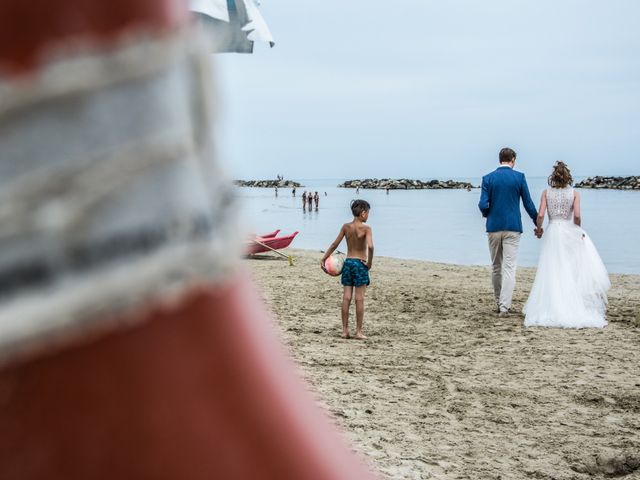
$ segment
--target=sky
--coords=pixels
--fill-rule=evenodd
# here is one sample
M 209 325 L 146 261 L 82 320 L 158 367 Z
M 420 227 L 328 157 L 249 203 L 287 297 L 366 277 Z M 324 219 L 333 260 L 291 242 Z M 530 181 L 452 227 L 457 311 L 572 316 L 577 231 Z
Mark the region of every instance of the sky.
M 518 153 L 516 168 L 532 176 L 547 176 L 556 160 L 564 160 L 576 176 L 600 175 L 640 175 L 640 2 L 636 0 L 399 0 L 388 1 L 344 0 L 262 0 L 260 9 L 277 43 L 273 49 L 257 43 L 253 55 L 230 54 L 214 55 L 219 103 L 217 137 L 219 156 L 234 178 L 265 179 L 283 175 L 286 179 L 361 178 L 442 178 L 478 177 L 496 167 L 499 148 L 509 145 Z

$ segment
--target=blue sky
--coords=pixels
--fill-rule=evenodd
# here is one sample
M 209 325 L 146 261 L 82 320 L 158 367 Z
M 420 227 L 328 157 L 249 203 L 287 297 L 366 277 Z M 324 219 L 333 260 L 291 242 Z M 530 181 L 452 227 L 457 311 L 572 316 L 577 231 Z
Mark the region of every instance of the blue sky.
M 636 0 L 449 0 L 339 1 L 263 0 L 261 10 L 277 43 L 273 49 L 257 44 L 254 55 L 215 55 L 220 106 L 218 136 L 220 158 L 235 178 L 273 178 L 279 173 L 290 179 L 387 177 L 440 178 L 480 176 L 497 165 L 497 151 L 505 145 L 518 151 L 518 168 L 533 176 L 548 174 L 555 160 L 563 159 L 576 175 L 640 175 L 640 2 Z

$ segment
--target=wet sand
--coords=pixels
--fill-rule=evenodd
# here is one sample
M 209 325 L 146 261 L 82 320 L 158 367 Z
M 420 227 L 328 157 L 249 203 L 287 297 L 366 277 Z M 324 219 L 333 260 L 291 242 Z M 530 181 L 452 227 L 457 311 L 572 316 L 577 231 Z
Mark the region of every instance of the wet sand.
M 364 331 L 368 340 L 341 340 L 340 305 L 342 288 L 338 280 L 319 270 L 321 252 L 290 250 L 296 261 L 294 266 L 271 254 L 245 260 L 276 319 L 281 336 L 322 408 L 341 426 L 353 446 L 384 479 L 535 479 L 640 478 L 640 275 L 611 275 L 613 285 L 609 295 L 608 326 L 602 330 L 524 329 L 520 313 L 501 319 L 494 313 L 489 268 L 376 257 L 371 273 L 372 285 L 367 289 Z M 531 286 L 535 269 L 519 268 L 513 310 L 520 311 Z M 355 328 L 353 305 L 351 327 Z

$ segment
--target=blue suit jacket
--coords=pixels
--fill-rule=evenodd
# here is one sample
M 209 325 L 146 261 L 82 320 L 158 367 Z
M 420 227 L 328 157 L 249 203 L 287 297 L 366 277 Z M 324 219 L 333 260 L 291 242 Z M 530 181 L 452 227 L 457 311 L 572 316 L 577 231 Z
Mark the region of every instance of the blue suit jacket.
M 487 232 L 508 231 L 523 232 L 520 208 L 520 200 L 521 198 L 525 209 L 536 225 L 537 211 L 531 197 L 524 174 L 513 170 L 508 166 L 501 166 L 483 177 L 481 196 L 478 206 L 483 216 L 487 218 L 486 225 Z

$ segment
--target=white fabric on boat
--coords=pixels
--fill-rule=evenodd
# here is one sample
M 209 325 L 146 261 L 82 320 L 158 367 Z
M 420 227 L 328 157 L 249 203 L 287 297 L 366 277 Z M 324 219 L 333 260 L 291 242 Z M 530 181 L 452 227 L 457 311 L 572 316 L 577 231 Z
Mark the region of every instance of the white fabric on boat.
M 192 36 L 176 32 L 163 38 L 145 39 L 131 37 L 109 52 L 87 52 L 51 61 L 26 81 L 0 80 L 0 291 L 0 362 L 97 332 L 117 328 L 108 318 L 142 307 L 149 300 L 171 301 L 195 283 L 223 279 L 236 267 L 243 241 L 238 229 L 231 184 L 216 165 L 212 137 L 212 82 L 208 54 Z

